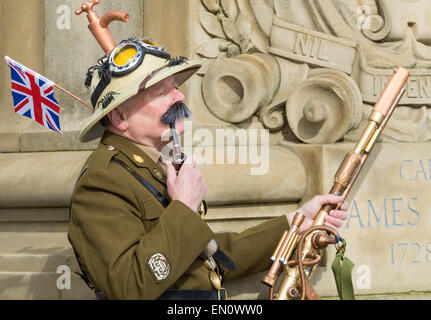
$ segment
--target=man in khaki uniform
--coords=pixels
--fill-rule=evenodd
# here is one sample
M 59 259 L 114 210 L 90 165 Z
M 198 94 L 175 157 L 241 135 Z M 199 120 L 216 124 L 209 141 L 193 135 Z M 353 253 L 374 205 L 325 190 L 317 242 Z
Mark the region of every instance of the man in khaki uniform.
M 137 39 L 131 39 L 119 45 L 110 56 L 96 65 L 92 83 L 93 91 L 92 100 L 95 111 L 81 133 L 80 140 L 85 142 L 99 137 L 103 134 L 99 147 L 92 153 L 86 162 L 74 190 L 71 203 L 69 237 L 86 280 L 97 291 L 101 291 L 109 299 L 155 299 L 161 297 L 167 299 L 212 299 L 223 298 L 224 293 L 219 282 L 221 275 L 225 281 L 253 274 L 269 268 L 269 259 L 283 232 L 288 229 L 294 213 L 285 214 L 239 233 L 225 233 L 215 234 L 197 212 L 208 189 L 192 159 L 188 159 L 177 173 L 172 164 L 160 162 L 160 152 L 167 143 L 162 137 L 169 126 L 159 119 L 176 103 L 182 103 L 186 97 L 177 88 L 201 66 L 198 62 L 173 59 L 160 47 Z M 326 203 L 336 204 L 342 197 L 326 195 L 314 197 L 299 209 L 307 217 L 302 229 L 306 229 L 321 206 Z M 347 205 L 343 205 L 341 209 L 333 212 L 327 217 L 327 224 L 338 228 L 346 218 Z M 177 133 L 182 134 L 184 130 L 183 119 L 176 122 Z M 218 261 L 216 253 L 221 253 L 222 259 Z M 140 49 L 142 53 L 139 59 L 135 59 Z

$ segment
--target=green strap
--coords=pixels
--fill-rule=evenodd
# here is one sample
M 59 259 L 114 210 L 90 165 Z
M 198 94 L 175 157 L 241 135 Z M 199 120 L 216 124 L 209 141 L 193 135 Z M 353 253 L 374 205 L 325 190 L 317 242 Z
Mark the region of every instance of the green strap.
M 331 267 L 333 272 L 337 288 L 338 294 L 341 300 L 353 300 L 355 299 L 352 281 L 352 271 L 354 264 L 351 260 L 344 256 L 345 249 L 346 245 L 346 241 L 344 239 L 340 239 L 342 244 L 340 246 L 336 246 L 337 252 Z

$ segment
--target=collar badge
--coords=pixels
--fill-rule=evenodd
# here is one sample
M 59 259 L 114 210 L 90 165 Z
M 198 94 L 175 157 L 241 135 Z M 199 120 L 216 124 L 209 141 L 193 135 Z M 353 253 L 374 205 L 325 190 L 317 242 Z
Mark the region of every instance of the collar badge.
M 144 160 L 141 156 L 134 154 L 133 153 L 133 157 L 135 161 L 141 164 L 145 161 Z

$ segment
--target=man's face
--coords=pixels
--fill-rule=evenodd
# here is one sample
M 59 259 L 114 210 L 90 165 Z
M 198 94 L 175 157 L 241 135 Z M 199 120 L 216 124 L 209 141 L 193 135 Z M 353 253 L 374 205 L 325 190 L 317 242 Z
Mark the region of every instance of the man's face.
M 155 142 L 160 140 L 165 131 L 169 129 L 169 125 L 162 122 L 160 118 L 175 102 L 184 102 L 185 97 L 178 89 L 178 85 L 173 76 L 167 78 L 134 96 L 131 101 L 127 109 L 128 135 L 136 142 L 148 145 L 148 140 Z M 176 124 L 176 130 L 178 134 L 184 133 L 184 120 L 179 120 Z

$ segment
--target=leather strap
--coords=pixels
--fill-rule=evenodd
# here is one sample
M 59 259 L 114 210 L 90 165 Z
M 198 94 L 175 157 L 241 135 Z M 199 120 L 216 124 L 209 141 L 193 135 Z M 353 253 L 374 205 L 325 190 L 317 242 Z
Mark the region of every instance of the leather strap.
M 147 181 L 133 170 L 123 161 L 117 158 L 111 158 L 111 162 L 118 164 L 124 168 L 134 177 L 155 196 L 164 207 L 168 206 L 171 200 L 168 199 L 156 189 Z M 236 266 L 232 259 L 229 258 L 222 250 L 218 248 L 216 252 L 213 256 L 220 264 L 231 270 L 236 270 Z
M 236 265 L 232 259 L 228 256 L 219 248 L 217 248 L 217 250 L 212 256 L 216 261 L 225 267 L 233 271 L 235 271 L 237 270 Z
M 129 167 L 126 163 L 121 160 L 117 158 L 113 158 L 112 157 L 111 162 L 115 163 L 123 167 L 124 168 L 143 185 L 148 191 L 154 195 L 157 199 L 165 208 L 169 205 L 170 201 L 169 199 L 168 199 L 155 188 L 146 180 Z
M 164 207 L 168 206 L 171 200 L 168 199 L 156 189 L 147 181 L 133 170 L 123 161 L 117 158 L 111 158 L 111 162 L 118 164 L 124 168 L 134 177 L 155 196 Z M 236 270 L 236 266 L 232 259 L 229 258 L 222 250 L 218 248 L 216 252 L 213 256 L 216 260 L 220 264 L 231 270 Z
M 331 266 L 334 276 L 337 288 L 337 291 L 341 300 L 355 300 L 355 297 L 352 280 L 352 271 L 354 264 L 351 260 L 344 256 L 345 251 L 346 243 L 345 239 L 340 239 L 341 245 L 336 245 L 337 251 L 336 255 L 333 262 Z

